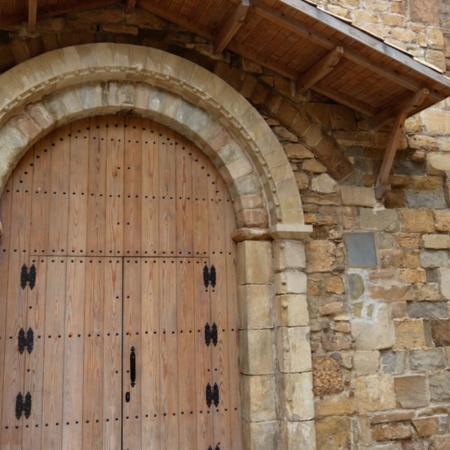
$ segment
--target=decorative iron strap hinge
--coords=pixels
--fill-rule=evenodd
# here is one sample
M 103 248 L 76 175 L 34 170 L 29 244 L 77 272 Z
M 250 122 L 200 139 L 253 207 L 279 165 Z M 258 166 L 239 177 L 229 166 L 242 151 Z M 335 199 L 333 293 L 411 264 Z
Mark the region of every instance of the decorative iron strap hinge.
M 218 329 L 216 324 L 214 322 L 212 326 L 210 326 L 208 322 L 205 326 L 205 342 L 208 347 L 212 342 L 214 346 L 216 346 L 218 342 Z
M 203 274 L 204 284 L 207 289 L 210 284 L 214 288 L 216 285 L 216 270 L 213 264 L 209 269 L 206 263 L 203 269 Z
M 210 445 L 208 449 L 209 450 L 221 450 L 220 448 L 220 444 L 216 444 L 218 445 L 213 449 Z
M 26 392 L 25 399 L 20 391 L 16 398 L 15 414 L 18 421 L 21 417 L 23 412 L 27 420 L 30 417 L 31 413 L 32 402 L 32 398 L 30 392 Z
M 21 285 L 22 289 L 26 289 L 27 283 L 29 286 L 31 290 L 35 287 L 36 279 L 36 266 L 32 265 L 29 270 L 26 264 L 25 263 L 22 267 L 21 272 Z
M 34 345 L 34 333 L 33 331 L 30 327 L 26 333 L 25 334 L 25 329 L 21 328 L 18 334 L 18 348 L 21 355 L 24 351 L 26 346 L 28 353 L 31 353 L 33 349 Z
M 216 407 L 219 405 L 220 398 L 219 395 L 219 388 L 216 382 L 212 388 L 209 382 L 206 388 L 206 403 L 208 407 L 211 407 L 213 403 Z

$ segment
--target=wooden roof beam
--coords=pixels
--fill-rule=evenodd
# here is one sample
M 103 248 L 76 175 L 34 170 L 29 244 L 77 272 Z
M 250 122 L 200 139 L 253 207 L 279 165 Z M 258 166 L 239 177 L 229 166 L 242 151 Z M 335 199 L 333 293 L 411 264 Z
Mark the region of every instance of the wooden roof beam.
M 225 24 L 220 31 L 214 44 L 214 52 L 217 54 L 221 53 L 228 45 L 237 33 L 244 23 L 247 15 L 250 4 L 250 0 L 241 0 L 234 10 L 233 14 L 230 15 Z
M 401 112 L 405 112 L 409 114 L 421 106 L 422 104 L 429 95 L 430 91 L 426 88 L 422 88 L 415 92 L 414 94 L 406 96 L 394 105 L 390 105 L 389 107 L 384 109 L 376 114 L 371 120 L 371 124 L 373 129 L 378 129 L 382 127 L 395 119 L 395 115 Z
M 315 43 L 327 49 L 332 49 L 340 45 L 340 42 L 326 35 L 295 19 L 288 17 L 264 4 L 261 0 L 252 0 L 252 10 L 261 17 L 278 24 L 298 35 L 302 36 Z M 394 70 L 372 61 L 367 57 L 349 48 L 345 48 L 345 57 L 350 60 L 410 90 L 415 92 L 422 87 L 417 82 L 406 76 L 399 74 Z M 337 28 L 339 25 L 338 31 L 349 36 L 353 35 L 347 29 L 347 25 L 337 19 L 332 21 L 336 24 L 333 28 Z M 438 101 L 443 100 L 444 96 L 430 90 L 430 96 Z M 330 21 L 335 18 L 327 15 L 327 19 Z M 305 4 L 305 8 L 312 5 Z M 315 11 L 318 8 L 312 7 Z M 353 33 L 356 31 L 352 28 Z M 390 50 L 395 51 L 392 47 Z M 426 70 L 425 65 L 423 70 Z M 374 38 L 374 42 L 377 42 Z
M 377 180 L 375 188 L 375 195 L 378 200 L 381 200 L 384 196 L 386 191 L 390 189 L 390 185 L 388 184 L 388 180 L 399 144 L 407 116 L 407 112 L 402 111 L 396 116 L 394 124 L 383 160 Z
M 29 0 L 28 3 L 28 31 L 33 34 L 36 30 L 37 22 L 37 0 Z
M 125 13 L 128 14 L 132 14 L 134 13 L 137 1 L 138 0 L 127 0 L 126 2 Z
M 297 93 L 301 94 L 313 86 L 331 72 L 338 64 L 344 52 L 344 48 L 341 46 L 337 46 L 300 76 L 297 82 Z

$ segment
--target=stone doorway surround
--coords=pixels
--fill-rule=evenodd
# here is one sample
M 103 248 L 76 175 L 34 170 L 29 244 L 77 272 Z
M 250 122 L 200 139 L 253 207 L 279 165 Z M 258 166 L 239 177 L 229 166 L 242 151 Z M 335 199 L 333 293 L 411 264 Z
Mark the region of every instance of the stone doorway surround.
M 315 449 L 315 444 L 309 321 L 307 308 L 304 240 L 312 230 L 310 226 L 304 224 L 302 205 L 293 173 L 281 145 L 260 115 L 241 95 L 214 74 L 191 62 L 169 53 L 150 48 L 121 44 L 106 43 L 75 46 L 53 51 L 24 62 L 0 76 L 0 194 L 17 162 L 34 143 L 57 127 L 77 119 L 102 114 L 134 114 L 160 122 L 190 139 L 209 157 L 225 181 L 234 202 L 238 228 L 232 237 L 237 241 L 237 268 L 240 334 L 241 384 L 244 448 L 262 450 Z

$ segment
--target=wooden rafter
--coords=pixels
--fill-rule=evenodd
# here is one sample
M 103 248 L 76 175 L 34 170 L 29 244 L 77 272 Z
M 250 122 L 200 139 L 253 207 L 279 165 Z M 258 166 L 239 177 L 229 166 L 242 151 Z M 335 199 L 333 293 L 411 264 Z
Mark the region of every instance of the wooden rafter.
M 242 26 L 244 24 L 250 4 L 250 0 L 241 0 L 220 31 L 216 40 L 214 44 L 214 50 L 216 54 L 221 53 L 227 46 Z
M 372 128 L 374 129 L 378 129 L 382 127 L 391 121 L 395 120 L 395 115 L 400 112 L 404 112 L 409 113 L 417 109 L 425 100 L 428 96 L 430 92 L 427 88 L 423 88 L 412 94 L 407 96 L 397 102 L 396 104 L 384 109 L 375 115 L 371 120 Z
M 36 30 L 37 20 L 37 0 L 29 0 L 28 3 L 28 31 L 33 34 Z
M 339 46 L 339 42 L 301 22 L 295 19 L 282 14 L 282 13 L 267 6 L 260 0 L 252 0 L 252 10 L 261 17 L 262 17 L 285 28 L 298 35 L 304 37 L 313 42 L 329 50 Z M 345 46 L 345 58 L 355 63 L 367 68 L 383 77 L 392 81 L 414 92 L 423 87 L 410 77 L 405 76 L 387 67 L 372 61 L 367 57 Z M 444 98 L 435 92 L 430 91 L 430 96 L 439 101 Z M 342 33 L 346 33 L 342 29 Z
M 138 0 L 127 0 L 125 10 L 126 14 L 132 14 L 134 13 L 137 1 Z
M 297 82 L 297 92 L 300 94 L 304 92 L 313 86 L 327 75 L 336 67 L 344 53 L 344 48 L 341 46 L 337 46 L 326 55 L 317 62 L 303 74 L 299 78 Z
M 388 189 L 389 189 L 388 180 L 393 164 L 405 123 L 407 116 L 407 112 L 401 111 L 396 118 L 394 124 L 380 170 L 377 180 L 375 190 L 375 194 L 377 199 L 381 200 Z

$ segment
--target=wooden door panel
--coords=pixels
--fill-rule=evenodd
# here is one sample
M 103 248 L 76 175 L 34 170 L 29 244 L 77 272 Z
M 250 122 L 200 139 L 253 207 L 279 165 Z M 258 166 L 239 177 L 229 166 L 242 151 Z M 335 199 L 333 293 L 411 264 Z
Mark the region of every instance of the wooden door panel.
M 190 142 L 164 126 L 139 118 L 112 116 L 84 119 L 60 128 L 35 145 L 19 163 L 8 183 L 0 203 L 0 216 L 6 233 L 0 244 L 0 297 L 0 336 L 0 389 L 0 448 L 73 449 L 113 449 L 214 448 L 219 441 L 222 448 L 241 448 L 237 327 L 237 306 L 235 289 L 234 244 L 230 236 L 235 227 L 233 208 L 226 186 L 207 157 Z M 30 419 L 10 420 L 18 391 L 33 392 L 33 411 Z M 36 347 L 32 354 L 18 357 L 16 338 L 19 329 L 30 326 L 36 330 Z M 34 290 L 17 288 L 17 277 L 23 262 L 37 264 L 39 282 Z M 221 388 L 219 406 L 207 406 L 205 397 L 207 384 Z M 204 286 L 202 269 L 214 265 L 217 272 L 217 286 Z M 205 325 L 217 324 L 219 332 L 217 345 L 205 344 Z M 132 388 L 130 377 L 130 351 L 133 346 L 136 356 L 136 385 Z

